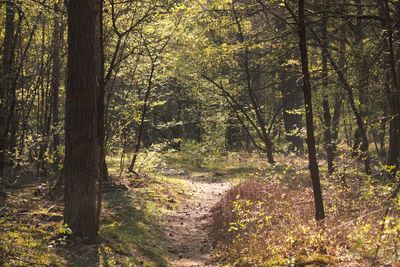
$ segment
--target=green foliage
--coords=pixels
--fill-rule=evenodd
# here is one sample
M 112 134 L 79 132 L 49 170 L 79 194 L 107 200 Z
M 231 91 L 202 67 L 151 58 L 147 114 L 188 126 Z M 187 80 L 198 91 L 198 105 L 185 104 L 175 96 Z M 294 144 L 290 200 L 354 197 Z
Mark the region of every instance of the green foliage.
M 24 196 L 18 193 L 29 191 L 30 182 L 46 177 L 59 177 L 64 156 L 63 132 L 67 44 L 67 23 L 65 4 L 59 12 L 53 7 L 57 0 L 47 1 L 15 1 L 16 10 L 12 69 L 5 71 L 12 74 L 15 92 L 1 92 L 13 99 L 10 130 L 6 135 L 9 147 L 6 156 L 15 173 L 6 174 L 6 180 L 14 187 L 26 182 L 27 188 L 9 192 L 0 211 L 0 264 L 12 266 L 27 265 L 75 264 L 131 265 L 138 264 L 135 255 L 146 255 L 145 265 L 166 265 L 167 254 L 163 246 L 164 237 L 157 224 L 157 215 L 169 211 L 168 195 L 179 201 L 185 184 L 181 179 L 159 173 L 166 170 L 183 170 L 181 174 L 212 182 L 228 179 L 243 182 L 225 195 L 215 221 L 221 236 L 220 257 L 238 266 L 271 266 L 321 263 L 340 264 L 349 260 L 374 257 L 394 264 L 398 263 L 400 199 L 389 199 L 398 185 L 394 166 L 384 165 L 388 139 L 388 125 L 396 119 L 395 108 L 390 105 L 395 93 L 388 65 L 387 28 L 374 20 L 385 10 L 374 1 L 366 1 L 359 5 L 349 1 L 340 6 L 340 17 L 335 6 L 322 7 L 318 1 L 307 8 L 307 32 L 320 36 L 321 16 L 327 10 L 328 51 L 334 61 L 339 65 L 352 92 L 345 91 L 338 75 L 329 61 L 326 80 L 321 79 L 323 67 L 321 48 L 313 34 L 309 35 L 309 67 L 312 77 L 315 130 L 324 195 L 328 217 L 322 226 L 313 222 L 313 205 L 307 164 L 300 151 L 292 151 L 286 137 L 296 136 L 305 139 L 306 135 L 302 126 L 286 129 L 284 114 L 301 116 L 304 112 L 303 107 L 282 110 L 285 101 L 302 103 L 285 94 L 283 89 L 295 91 L 300 88 L 298 43 L 295 19 L 289 11 L 297 8 L 294 2 L 280 0 L 246 1 L 219 0 L 207 1 L 182 0 L 106 1 L 103 12 L 104 22 L 104 58 L 106 78 L 106 150 L 110 179 L 119 189 L 105 195 L 106 212 L 100 234 L 107 239 L 100 247 L 83 248 L 88 258 L 66 248 L 70 244 L 62 238 L 53 240 L 55 235 L 71 235 L 69 227 L 60 223 L 61 210 L 50 212 L 49 202 L 44 203 L 33 191 Z M 358 110 L 366 127 L 370 153 L 375 170 L 371 176 L 363 175 L 359 166 L 362 158 L 353 157 L 360 151 L 351 149 L 356 142 L 354 135 L 357 126 L 353 110 Z M 338 123 L 335 160 L 336 173 L 327 176 L 323 146 L 326 128 L 322 102 L 327 100 L 331 117 L 337 112 L 341 114 L 328 128 L 334 133 L 333 124 Z M 243 153 L 258 150 L 255 144 L 262 144 L 257 113 L 259 108 L 279 162 L 273 166 L 266 165 L 265 155 Z M 59 103 L 54 103 L 53 86 L 55 36 L 60 38 L 60 56 Z M 388 23 L 398 17 L 398 1 L 389 1 Z M 134 174 L 126 171 L 139 141 L 140 148 Z M 235 130 L 237 147 L 229 147 L 230 128 Z M 0 11 L 2 27 L 0 36 L 5 38 L 5 8 Z M 62 32 L 57 36 L 54 32 L 57 17 Z M 291 89 L 285 82 L 294 76 L 296 84 Z M 58 122 L 54 124 L 54 107 L 59 111 Z M 61 138 L 59 147 L 52 147 L 56 136 Z M 143 126 L 142 140 L 138 140 L 139 130 Z M 393 42 L 396 47 L 398 35 L 394 34 Z M 257 100 L 257 105 L 252 104 L 251 95 Z M 108 262 L 101 262 L 101 258 L 110 258 Z M 348 102 L 351 94 L 355 103 Z M 389 207 L 387 215 L 381 215 Z
M 249 199 L 241 199 L 239 194 L 233 202 L 233 212 L 237 220 L 229 223 L 229 227 L 228 232 L 239 232 L 238 237 L 240 237 L 240 233 L 244 231 L 245 235 L 248 232 L 256 236 L 258 235 L 258 230 L 262 230 L 266 227 L 271 225 L 271 216 L 267 215 L 262 208 L 265 205 L 261 202 L 254 203 Z
M 221 157 L 222 152 L 220 148 L 206 143 L 200 143 L 193 141 L 187 141 L 182 143 L 181 150 L 184 155 L 187 156 L 187 160 L 190 162 L 188 163 L 193 165 L 198 168 L 204 167 L 205 164 L 208 164 Z
M 72 230 L 69 228 L 67 224 L 65 224 L 61 225 L 58 229 L 58 232 L 63 235 L 70 235 L 72 234 Z

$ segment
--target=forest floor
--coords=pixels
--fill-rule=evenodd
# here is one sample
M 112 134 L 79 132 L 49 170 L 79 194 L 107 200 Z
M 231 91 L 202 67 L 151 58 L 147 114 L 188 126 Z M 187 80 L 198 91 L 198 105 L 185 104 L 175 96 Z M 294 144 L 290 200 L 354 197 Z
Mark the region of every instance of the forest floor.
M 397 266 L 398 260 L 390 256 L 397 252 L 400 229 L 400 207 L 393 208 L 390 217 L 385 219 L 385 232 L 380 231 L 384 211 L 393 186 L 389 182 L 366 177 L 358 167 L 344 157 L 335 176 L 326 179 L 324 161 L 320 162 L 327 219 L 321 224 L 315 224 L 312 192 L 306 160 L 296 156 L 278 158 L 275 166 L 268 165 L 259 155 L 233 153 L 208 159 L 201 156 L 181 153 L 155 153 L 149 152 L 138 164 L 139 171 L 144 174 L 139 180 L 119 170 L 120 158 L 108 158 L 108 165 L 112 179 L 105 187 L 102 217 L 98 244 L 86 245 L 78 240 L 73 242 L 61 237 L 70 230 L 62 223 L 62 191 L 51 191 L 55 184 L 43 178 L 32 178 L 29 172 L 10 175 L 8 184 L 0 193 L 0 266 L 80 266 L 84 267 L 111 266 L 183 267 L 252 266 L 370 266 L 378 247 L 381 263 L 390 264 L 377 266 Z
M 10 174 L 9 184 L 0 193 L 0 266 L 140 266 L 175 266 L 179 267 L 220 266 L 211 260 L 213 246 L 210 234 L 212 223 L 212 209 L 221 199 L 226 191 L 241 178 L 257 170 L 253 167 L 241 164 L 226 164 L 226 158 L 218 159 L 210 164 L 200 164 L 195 160 L 188 160 L 186 156 L 178 154 L 170 155 L 161 158 L 159 153 L 153 159 L 145 158 L 147 166 L 143 166 L 145 175 L 139 180 L 124 174 L 119 178 L 118 158 L 109 159 L 109 165 L 112 181 L 105 186 L 103 210 L 99 242 L 94 245 L 86 245 L 81 242 L 71 242 L 61 236 L 69 231 L 62 221 L 62 190 L 55 191 L 51 190 L 55 183 L 41 177 L 33 177 L 30 172 Z

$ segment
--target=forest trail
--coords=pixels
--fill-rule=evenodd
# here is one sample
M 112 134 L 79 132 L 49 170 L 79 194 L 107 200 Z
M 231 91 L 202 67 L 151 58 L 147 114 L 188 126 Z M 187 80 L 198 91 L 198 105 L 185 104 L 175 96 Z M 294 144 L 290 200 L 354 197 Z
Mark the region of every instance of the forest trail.
M 198 177 L 190 177 L 189 188 L 187 194 L 191 196 L 188 200 L 179 207 L 170 215 L 166 218 L 165 227 L 168 234 L 169 248 L 169 252 L 175 256 L 169 260 L 169 265 L 176 267 L 198 267 L 202 266 L 213 267 L 218 265 L 210 262 L 210 255 L 213 249 L 210 233 L 212 220 L 211 215 L 212 208 L 216 205 L 223 195 L 231 186 L 231 182 L 213 182 L 202 176 Z

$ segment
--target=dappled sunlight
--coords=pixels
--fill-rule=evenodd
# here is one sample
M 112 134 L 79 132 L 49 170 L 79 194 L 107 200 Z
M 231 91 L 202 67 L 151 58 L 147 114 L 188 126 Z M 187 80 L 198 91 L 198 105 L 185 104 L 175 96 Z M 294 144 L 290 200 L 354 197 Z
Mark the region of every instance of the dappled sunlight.
M 0 2 L 0 266 L 165 267 L 284 267 L 329 266 L 358 267 L 400 266 L 400 0 L 295 0 L 8 0 Z

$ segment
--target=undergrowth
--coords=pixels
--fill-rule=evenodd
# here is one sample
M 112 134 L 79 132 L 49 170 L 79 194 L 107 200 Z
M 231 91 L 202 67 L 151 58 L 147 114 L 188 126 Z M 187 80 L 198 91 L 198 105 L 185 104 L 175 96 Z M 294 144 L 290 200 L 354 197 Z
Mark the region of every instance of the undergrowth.
M 338 173 L 329 177 L 323 174 L 327 171 L 322 168 L 322 183 L 327 217 L 323 222 L 315 223 L 313 196 L 306 159 L 296 156 L 278 158 L 278 163 L 271 167 L 262 156 L 255 154 L 222 152 L 206 158 L 183 151 L 171 153 L 150 151 L 142 153 L 137 163 L 141 176 L 130 175 L 121 165 L 121 158 L 117 156 L 108 158 L 108 164 L 111 181 L 105 188 L 104 207 L 98 244 L 90 246 L 58 238 L 69 230 L 62 222 L 62 199 L 55 200 L 47 199 L 44 194 L 49 185 L 40 181 L 25 183 L 21 182 L 16 186 L 10 187 L 0 194 L 0 266 L 167 266 L 169 257 L 164 226 L 160 218 L 184 203 L 190 197 L 185 193 L 190 181 L 185 178 L 210 182 L 231 181 L 235 186 L 224 195 L 219 203 L 212 211 L 213 221 L 214 259 L 232 266 L 370 266 L 374 263 L 398 265 L 398 251 L 400 227 L 398 198 L 391 203 L 388 199 L 397 183 L 365 176 L 345 157 L 337 165 Z M 390 203 L 390 207 L 385 218 L 385 212 Z M 127 162 L 129 157 L 122 159 Z
M 256 176 L 246 180 L 229 190 L 213 211 L 213 234 L 217 248 L 214 253 L 215 258 L 236 266 L 370 266 L 371 264 L 395 266 L 399 263 L 398 253 L 400 226 L 398 214 L 399 205 L 397 200 L 393 204 L 388 216 L 384 218 L 385 211 L 389 204 L 388 199 L 394 186 L 386 181 L 374 180 L 362 175 L 353 167 L 348 167 L 344 179 L 343 172 L 322 179 L 327 218 L 318 224 L 314 219 L 314 210 L 313 195 L 305 159 L 297 158 L 280 159 L 276 165 L 262 168 Z

